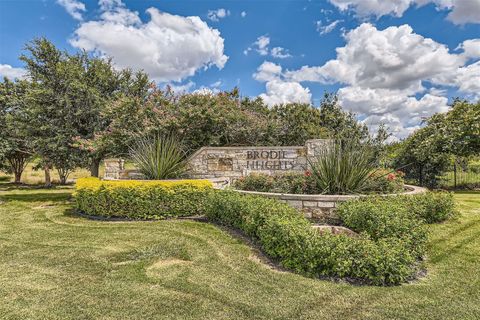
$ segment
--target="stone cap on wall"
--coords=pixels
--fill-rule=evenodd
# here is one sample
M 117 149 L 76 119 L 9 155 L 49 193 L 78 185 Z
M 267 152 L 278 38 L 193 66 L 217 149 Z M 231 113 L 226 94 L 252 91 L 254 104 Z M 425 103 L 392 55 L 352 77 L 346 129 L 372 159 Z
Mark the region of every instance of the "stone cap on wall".
M 277 193 L 266 192 L 248 191 L 243 190 L 231 189 L 237 192 L 244 194 L 257 195 L 266 197 L 275 198 L 286 200 L 318 201 L 345 201 L 362 197 L 369 196 L 367 195 L 334 195 L 312 194 L 299 194 Z M 401 195 L 410 195 L 419 194 L 427 192 L 427 189 L 422 187 L 410 185 L 404 185 L 406 192 L 390 194 L 377 194 L 383 197 Z

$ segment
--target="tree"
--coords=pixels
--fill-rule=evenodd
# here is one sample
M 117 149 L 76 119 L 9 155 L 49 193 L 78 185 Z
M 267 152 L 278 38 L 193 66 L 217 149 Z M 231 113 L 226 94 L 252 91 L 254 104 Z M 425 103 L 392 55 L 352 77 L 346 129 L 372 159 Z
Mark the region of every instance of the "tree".
M 278 105 L 273 107 L 270 112 L 270 118 L 276 125 L 277 129 L 275 133 L 275 140 L 279 143 L 285 145 L 303 145 L 307 139 L 322 138 L 326 138 L 330 136 L 330 131 L 323 126 L 320 110 L 309 104 L 289 103 L 291 104 Z
M 367 126 L 357 121 L 356 117 L 354 113 L 344 111 L 338 101 L 337 95 L 330 93 L 325 93 L 319 107 L 321 124 L 325 128 L 330 132 L 330 137 L 337 139 L 350 141 L 354 140 L 358 142 L 369 139 L 369 132 Z
M 428 122 L 428 126 L 434 126 L 437 130 L 431 134 L 438 136 L 437 140 L 440 140 L 446 152 L 459 157 L 466 157 L 480 155 L 480 100 L 476 103 L 470 103 L 465 100 L 461 100 L 457 98 L 453 102 L 452 107 L 447 113 L 441 114 L 437 114 L 431 117 Z
M 26 68 L 33 85 L 25 95 L 29 105 L 24 128 L 29 133 L 35 152 L 42 158 L 39 165 L 45 169 L 45 185 L 51 186 L 50 171 L 53 167 L 57 168 L 62 184 L 66 183 L 69 174 L 73 169 L 82 164 L 82 152 L 74 146 L 74 137 L 79 135 L 78 128 L 85 124 L 83 104 L 90 93 L 88 86 L 81 81 L 84 70 L 84 55 L 71 56 L 64 52 L 59 51 L 52 43 L 45 39 L 36 39 L 26 45 L 27 53 L 22 55 L 20 59 L 26 63 Z
M 155 126 L 155 113 L 151 110 L 147 110 L 149 106 L 146 105 L 147 98 L 158 90 L 153 82 L 150 81 L 147 74 L 141 71 L 134 74 L 131 70 L 125 69 L 117 72 L 115 77 L 116 81 L 115 89 L 109 91 L 109 99 L 105 99 L 95 114 L 91 128 L 86 135 L 76 137 L 77 142 L 79 147 L 87 152 L 91 160 L 91 176 L 98 176 L 98 168 L 101 159 L 107 156 L 127 156 L 130 147 L 140 135 L 144 135 L 153 130 L 151 126 Z
M 404 168 L 408 178 L 416 179 L 419 183 L 434 187 L 437 183 L 437 177 L 447 170 L 452 160 L 461 157 L 478 156 L 480 153 L 480 103 L 470 103 L 464 100 L 455 99 L 450 110 L 445 113 L 439 113 L 434 115 L 426 121 L 426 126 L 416 131 L 402 143 L 394 162 L 395 166 Z
M 25 114 L 27 110 L 27 102 L 25 98 L 26 92 L 30 85 L 29 81 L 23 80 L 12 82 L 6 78 L 0 84 L 0 126 L 2 129 L 0 132 L 0 170 L 1 168 L 1 163 L 6 162 L 7 164 L 4 169 L 14 174 L 15 183 L 20 183 L 22 174 L 25 168 L 32 156 L 32 148 L 31 141 L 21 124 L 25 121 Z

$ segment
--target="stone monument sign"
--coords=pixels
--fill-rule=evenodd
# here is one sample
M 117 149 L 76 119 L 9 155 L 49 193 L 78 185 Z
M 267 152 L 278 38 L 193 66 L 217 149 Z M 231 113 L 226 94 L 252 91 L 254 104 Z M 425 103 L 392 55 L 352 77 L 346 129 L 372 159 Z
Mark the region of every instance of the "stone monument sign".
M 308 140 L 304 146 L 279 146 L 245 147 L 203 147 L 196 152 L 190 157 L 189 162 L 190 175 L 194 178 L 207 178 L 224 177 L 228 178 L 232 181 L 246 175 L 254 172 L 258 173 L 273 174 L 278 172 L 297 171 L 306 171 L 308 163 L 307 158 L 316 156 L 319 150 L 326 148 L 330 140 L 320 139 Z
M 197 151 L 188 159 L 189 175 L 193 178 L 227 178 L 230 182 L 254 172 L 257 173 L 272 174 L 280 172 L 296 171 L 301 172 L 305 171 L 308 167 L 308 163 L 307 159 L 313 157 L 319 153 L 319 151 L 327 147 L 331 140 L 321 139 L 316 139 L 312 140 L 307 140 L 304 146 L 282 146 L 242 147 L 203 147 Z M 124 170 L 124 161 L 120 159 L 105 159 L 105 179 L 141 179 L 140 173 L 136 170 Z

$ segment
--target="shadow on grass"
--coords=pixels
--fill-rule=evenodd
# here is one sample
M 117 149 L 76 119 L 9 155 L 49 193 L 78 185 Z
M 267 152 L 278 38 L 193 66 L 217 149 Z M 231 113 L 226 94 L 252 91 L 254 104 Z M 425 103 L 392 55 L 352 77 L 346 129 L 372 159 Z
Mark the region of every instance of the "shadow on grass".
M 0 182 L 9 182 L 11 178 L 12 177 L 6 176 L 0 176 Z
M 18 194 L 14 194 L 0 195 L 0 199 L 4 201 L 9 201 L 30 202 L 65 202 L 71 199 L 71 192 L 67 192 L 45 193 L 40 192 L 38 193 Z
M 30 184 L 18 183 L 20 184 L 12 183 L 0 183 L 0 191 L 12 191 L 19 190 L 17 191 L 28 190 L 60 190 L 64 189 L 68 190 L 73 188 L 71 184 L 64 185 L 54 184 L 50 187 L 45 187 L 45 185 L 40 183 L 38 184 Z

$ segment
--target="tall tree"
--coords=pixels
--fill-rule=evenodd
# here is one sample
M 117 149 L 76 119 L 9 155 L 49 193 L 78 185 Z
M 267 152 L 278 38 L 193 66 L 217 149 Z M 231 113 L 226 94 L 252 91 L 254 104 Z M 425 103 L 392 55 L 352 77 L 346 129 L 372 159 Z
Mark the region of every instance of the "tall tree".
M 28 134 L 22 125 L 25 121 L 25 117 L 27 110 L 27 102 L 25 98 L 27 90 L 30 86 L 29 82 L 25 80 L 21 80 L 13 82 L 6 78 L 0 84 L 0 170 L 2 161 L 7 163 L 4 169 L 14 174 L 15 183 L 20 183 L 22 174 L 28 162 L 31 158 L 33 153 L 31 141 L 28 136 Z
M 45 185 L 51 186 L 50 171 L 54 166 L 59 174 L 61 183 L 65 183 L 71 171 L 82 163 L 82 153 L 74 145 L 74 137 L 79 135 L 77 128 L 83 124 L 83 105 L 89 89 L 81 80 L 84 70 L 85 55 L 69 56 L 66 52 L 62 52 L 46 39 L 41 38 L 34 40 L 26 45 L 26 53 L 19 58 L 26 63 L 28 74 L 34 85 L 27 93 L 27 98 L 29 105 L 25 129 L 29 132 L 35 151 L 41 158 L 40 166 L 45 169 Z

